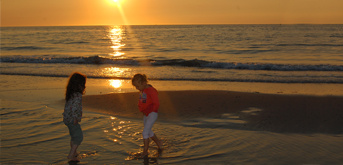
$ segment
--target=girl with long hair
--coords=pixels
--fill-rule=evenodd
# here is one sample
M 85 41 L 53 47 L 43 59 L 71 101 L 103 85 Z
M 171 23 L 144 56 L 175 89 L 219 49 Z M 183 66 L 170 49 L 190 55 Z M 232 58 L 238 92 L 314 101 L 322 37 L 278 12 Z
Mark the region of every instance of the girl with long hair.
M 80 161 L 77 157 L 77 152 L 76 150 L 83 140 L 83 133 L 80 124 L 82 116 L 82 95 L 85 93 L 86 76 L 80 73 L 76 72 L 70 76 L 67 87 L 66 86 L 65 102 L 65 106 L 63 116 L 63 120 L 64 124 L 68 127 L 71 138 L 70 145 L 71 148 L 69 154 L 67 158 L 71 161 Z

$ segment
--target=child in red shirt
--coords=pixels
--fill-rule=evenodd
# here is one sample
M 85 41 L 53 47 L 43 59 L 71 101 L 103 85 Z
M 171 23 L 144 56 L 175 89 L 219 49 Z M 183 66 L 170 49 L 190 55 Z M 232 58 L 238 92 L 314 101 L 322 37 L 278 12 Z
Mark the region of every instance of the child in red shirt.
M 158 94 L 157 90 L 149 84 L 146 75 L 142 74 L 136 74 L 132 79 L 132 85 L 136 87 L 136 89 L 140 91 L 140 96 L 138 105 L 140 112 L 142 112 L 144 116 L 144 122 L 143 137 L 144 147 L 142 155 L 142 157 L 147 157 L 148 153 L 149 143 L 149 138 L 150 138 L 156 143 L 158 147 L 158 151 L 161 152 L 162 150 L 162 141 L 159 140 L 152 130 L 152 127 L 156 120 L 157 120 L 158 114 L 159 103 Z

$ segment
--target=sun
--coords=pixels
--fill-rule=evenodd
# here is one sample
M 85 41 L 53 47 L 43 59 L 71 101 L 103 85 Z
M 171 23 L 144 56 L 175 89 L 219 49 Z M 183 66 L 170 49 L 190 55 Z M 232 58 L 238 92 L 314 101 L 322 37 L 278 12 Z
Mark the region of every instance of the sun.
M 108 0 L 111 1 L 113 3 L 119 4 L 123 3 L 123 0 Z
M 123 5 L 125 1 L 125 3 L 128 1 L 124 0 L 106 0 L 112 7 L 112 5 L 116 6 L 120 13 L 124 22 L 125 22 L 125 26 L 126 25 L 128 24 L 126 19 L 125 14 L 122 7 L 122 3 Z

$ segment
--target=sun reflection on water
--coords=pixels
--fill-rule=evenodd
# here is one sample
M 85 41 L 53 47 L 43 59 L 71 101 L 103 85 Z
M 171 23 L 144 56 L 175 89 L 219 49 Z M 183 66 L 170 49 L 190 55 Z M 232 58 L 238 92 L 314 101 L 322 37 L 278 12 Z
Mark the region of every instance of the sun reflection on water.
M 139 133 L 134 133 L 131 126 L 131 121 L 124 121 L 114 116 L 110 116 L 110 120 L 111 126 L 107 128 L 104 129 L 104 133 L 107 135 L 108 139 L 115 143 L 120 145 L 129 140 L 126 139 L 130 138 L 134 139 L 138 137 L 136 136 L 139 136 Z
M 121 83 L 125 80 L 108 80 L 110 85 L 114 88 L 120 88 L 121 87 L 123 83 Z
M 107 77 L 120 78 L 131 77 L 131 76 L 132 69 L 128 68 L 111 67 L 108 67 L 104 68 L 100 70 L 99 70 L 101 75 Z
M 131 87 L 130 77 L 132 76 L 132 69 L 128 68 L 114 67 L 107 67 L 99 70 L 98 73 L 100 76 L 108 78 L 113 78 L 108 80 L 107 81 L 108 86 L 117 90 L 125 90 L 129 87 Z
M 108 37 L 111 39 L 111 48 L 113 49 L 113 53 L 110 53 L 110 54 L 112 57 L 117 58 L 121 57 L 126 53 L 124 53 L 120 50 L 126 45 L 122 43 L 123 41 L 123 28 L 120 26 L 115 26 L 110 29 Z

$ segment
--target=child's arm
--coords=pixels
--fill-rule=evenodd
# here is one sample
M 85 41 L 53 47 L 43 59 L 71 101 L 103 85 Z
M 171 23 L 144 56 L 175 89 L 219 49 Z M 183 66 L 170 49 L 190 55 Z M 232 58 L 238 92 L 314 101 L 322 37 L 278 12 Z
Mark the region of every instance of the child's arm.
M 82 114 L 82 95 L 81 93 L 77 93 L 73 99 L 72 105 L 73 103 L 72 110 L 72 116 L 74 119 L 74 124 L 78 124 L 76 123 L 81 122 Z
M 148 112 L 150 113 L 151 112 L 157 112 L 160 104 L 159 103 L 158 94 L 156 90 L 155 89 L 151 89 L 151 90 L 146 91 L 149 100 L 146 102 L 149 102 L 149 105 L 142 111 L 144 114 Z
M 152 112 L 157 112 L 159 108 L 160 103 L 159 102 L 158 94 L 156 90 L 151 90 L 150 95 L 152 102 Z

